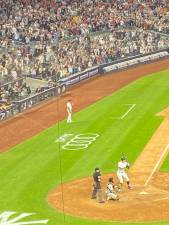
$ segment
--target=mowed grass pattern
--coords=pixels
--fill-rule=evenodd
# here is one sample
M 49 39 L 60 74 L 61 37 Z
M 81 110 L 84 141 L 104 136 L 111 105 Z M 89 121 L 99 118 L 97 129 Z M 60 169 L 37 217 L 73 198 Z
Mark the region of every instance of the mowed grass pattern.
M 103 173 L 110 173 L 116 170 L 117 163 L 123 152 L 125 154 L 132 165 L 135 160 L 160 124 L 163 118 L 155 115 L 162 110 L 169 106 L 169 97 L 168 93 L 169 87 L 169 71 L 163 71 L 138 80 L 107 97 L 99 101 L 87 108 L 75 114 L 73 117 L 74 122 L 68 125 L 65 120 L 48 129 L 31 139 L 0 155 L 0 181 L 1 185 L 0 192 L 0 212 L 8 211 L 25 212 L 36 212 L 37 214 L 26 220 L 35 219 L 49 219 L 48 225 L 60 225 L 64 224 L 75 225 L 88 225 L 125 224 L 117 222 L 107 222 L 91 220 L 65 215 L 58 212 L 49 205 L 47 201 L 47 196 L 49 192 L 63 181 L 64 182 L 84 177 L 91 176 L 93 170 L 96 166 L 100 167 Z M 96 133 L 100 136 L 86 150 L 68 151 L 62 149 L 63 143 L 59 143 L 54 141 L 65 133 L 75 135 L 85 133 Z M 118 119 L 129 110 L 130 106 L 125 104 L 137 104 L 123 119 Z M 169 224 L 169 222 L 163 223 L 148 223 L 151 224 Z

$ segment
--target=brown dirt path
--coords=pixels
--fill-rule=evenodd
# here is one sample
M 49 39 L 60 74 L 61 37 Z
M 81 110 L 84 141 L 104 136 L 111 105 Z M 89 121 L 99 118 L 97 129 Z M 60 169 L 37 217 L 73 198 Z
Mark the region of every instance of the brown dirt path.
M 58 121 L 65 118 L 65 104 L 68 98 L 72 97 L 74 104 L 74 110 L 78 111 L 84 108 L 102 98 L 108 95 L 131 82 L 143 76 L 162 70 L 169 69 L 169 59 L 165 59 L 160 61 L 145 65 L 141 65 L 130 69 L 129 70 L 117 72 L 106 76 L 101 76 L 72 88 L 70 91 L 71 92 L 69 96 L 63 96 L 54 99 L 46 103 L 32 109 L 23 114 L 17 116 L 7 121 L 1 122 L 0 127 L 0 152 L 5 151 L 19 143 L 27 139 L 32 137 L 40 132 L 45 129 L 51 126 Z
M 169 190 L 166 188 L 169 188 L 169 174 L 159 174 L 153 182 L 145 188 L 135 182 L 132 190 L 128 190 L 124 186 L 122 194 L 121 192 L 119 201 L 107 201 L 103 204 L 98 203 L 96 200 L 90 199 L 90 194 L 92 190 L 92 178 L 86 178 L 79 180 L 72 181 L 72 182 L 63 184 L 63 189 L 59 186 L 48 196 L 48 200 L 51 205 L 58 210 L 63 212 L 62 189 L 63 191 L 64 205 L 64 213 L 80 217 L 108 221 L 144 222 L 147 221 L 169 221 Z M 104 175 L 102 182 L 102 187 L 105 187 L 108 179 L 112 174 L 108 175 Z M 162 187 L 164 179 L 166 181 L 164 190 Z M 136 176 L 140 176 L 139 172 Z

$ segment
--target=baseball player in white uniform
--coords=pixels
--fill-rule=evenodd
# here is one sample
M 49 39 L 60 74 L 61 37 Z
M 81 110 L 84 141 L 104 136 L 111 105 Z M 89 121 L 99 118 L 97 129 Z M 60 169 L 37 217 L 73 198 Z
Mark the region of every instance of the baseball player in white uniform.
M 66 104 L 66 110 L 68 115 L 67 118 L 67 123 L 71 123 L 72 121 L 72 111 L 73 109 L 71 100 L 68 100 Z
M 129 169 L 130 166 L 125 157 L 123 157 L 120 159 L 122 160 L 118 162 L 118 166 L 117 175 L 119 183 L 118 190 L 120 192 L 121 192 L 123 183 L 123 178 L 127 183 L 128 189 L 131 189 L 130 182 L 129 178 L 126 172 L 126 169 Z

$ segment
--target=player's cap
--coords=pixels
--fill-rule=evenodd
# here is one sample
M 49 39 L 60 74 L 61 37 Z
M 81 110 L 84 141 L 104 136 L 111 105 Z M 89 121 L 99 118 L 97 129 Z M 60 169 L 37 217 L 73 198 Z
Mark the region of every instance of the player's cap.
M 111 177 L 107 180 L 110 182 L 113 182 L 113 177 Z
M 95 171 L 100 170 L 97 166 L 95 169 Z
M 121 157 L 122 162 L 123 161 L 126 160 L 126 157 Z

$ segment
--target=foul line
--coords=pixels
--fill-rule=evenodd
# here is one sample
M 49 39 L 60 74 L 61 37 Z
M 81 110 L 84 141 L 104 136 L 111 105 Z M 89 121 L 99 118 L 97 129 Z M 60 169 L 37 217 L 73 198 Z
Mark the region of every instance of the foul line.
M 123 115 L 119 118 L 121 119 L 124 119 L 127 115 L 136 105 L 137 104 L 124 104 L 127 105 L 131 105 L 131 106 L 127 112 Z
M 165 197 L 163 198 L 154 200 L 154 202 L 161 201 L 169 199 L 169 197 Z
M 161 162 L 161 161 L 166 153 L 169 147 L 169 142 L 166 147 L 165 147 L 163 152 L 161 156 L 155 166 L 151 173 L 147 179 L 144 185 L 145 186 L 147 186 L 150 180 L 156 171 Z

